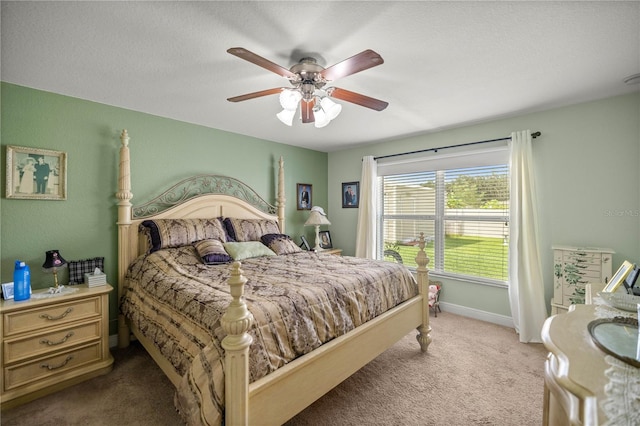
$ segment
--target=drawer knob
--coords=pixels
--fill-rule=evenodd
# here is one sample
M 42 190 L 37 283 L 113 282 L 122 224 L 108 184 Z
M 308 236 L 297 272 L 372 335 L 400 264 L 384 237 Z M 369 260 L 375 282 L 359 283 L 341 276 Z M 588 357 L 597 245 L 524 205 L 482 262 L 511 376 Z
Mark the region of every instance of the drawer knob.
M 40 314 L 40 318 L 42 318 L 50 320 L 59 320 L 64 318 L 70 313 L 73 311 L 73 307 L 70 307 L 66 309 L 64 313 L 55 317 L 52 316 L 48 314 Z
M 74 335 L 74 331 L 70 331 L 66 336 L 59 341 L 55 342 L 52 341 L 47 339 L 43 339 L 39 342 L 42 344 L 45 344 L 49 346 L 53 346 L 61 344 L 65 342 L 71 337 Z
M 73 355 L 68 355 L 65 360 L 61 363 L 57 365 L 41 364 L 40 368 L 45 368 L 49 370 L 49 371 L 61 368 L 68 364 L 68 362 L 72 360 L 73 359 Z

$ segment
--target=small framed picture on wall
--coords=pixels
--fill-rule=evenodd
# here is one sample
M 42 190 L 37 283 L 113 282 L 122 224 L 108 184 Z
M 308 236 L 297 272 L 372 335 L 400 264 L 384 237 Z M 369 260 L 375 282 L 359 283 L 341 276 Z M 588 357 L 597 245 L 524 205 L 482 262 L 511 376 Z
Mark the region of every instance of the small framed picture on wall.
M 359 191 L 359 182 L 350 182 L 342 183 L 342 208 L 357 208 L 359 205 L 359 200 L 360 196 Z
M 297 210 L 310 210 L 312 205 L 312 184 L 297 183 Z

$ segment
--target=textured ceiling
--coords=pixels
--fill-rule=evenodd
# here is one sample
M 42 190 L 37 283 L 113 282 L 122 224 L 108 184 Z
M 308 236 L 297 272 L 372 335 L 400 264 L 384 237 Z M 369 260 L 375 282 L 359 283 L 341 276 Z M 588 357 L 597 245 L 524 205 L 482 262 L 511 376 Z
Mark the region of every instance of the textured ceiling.
M 509 2 L 382 2 L 217 2 L 1 2 L 1 77 L 3 81 L 292 145 L 327 151 L 424 133 L 637 91 L 640 85 L 624 85 L 623 78 L 640 72 L 640 2 L 529 1 Z M 338 80 L 333 85 L 390 102 L 382 113 L 344 102 L 341 115 L 322 130 L 296 120 L 292 128 L 281 124 L 274 115 L 280 110 L 277 95 L 231 104 L 225 98 L 289 84 L 285 79 L 225 52 L 229 47 L 244 47 L 288 69 L 303 56 L 315 56 L 323 67 L 331 65 L 369 48 L 381 54 L 385 64 Z

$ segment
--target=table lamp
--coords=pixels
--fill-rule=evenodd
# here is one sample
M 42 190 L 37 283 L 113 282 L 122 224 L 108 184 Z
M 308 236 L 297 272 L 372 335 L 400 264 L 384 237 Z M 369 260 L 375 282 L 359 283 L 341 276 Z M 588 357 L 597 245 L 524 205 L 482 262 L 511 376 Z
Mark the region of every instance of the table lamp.
M 321 251 L 323 250 L 320 245 L 319 229 L 321 225 L 331 225 L 330 221 L 328 220 L 324 211 L 322 207 L 317 206 L 313 206 L 310 213 L 309 217 L 303 226 L 315 226 L 315 244 L 314 251 Z
M 54 285 L 53 289 L 52 289 L 54 293 L 60 292 L 62 288 L 59 284 L 57 274 L 58 268 L 67 268 L 67 263 L 65 259 L 61 256 L 58 250 L 50 250 L 46 252 L 46 258 L 44 263 L 42 266 L 44 271 L 48 273 L 53 273 L 54 279 Z

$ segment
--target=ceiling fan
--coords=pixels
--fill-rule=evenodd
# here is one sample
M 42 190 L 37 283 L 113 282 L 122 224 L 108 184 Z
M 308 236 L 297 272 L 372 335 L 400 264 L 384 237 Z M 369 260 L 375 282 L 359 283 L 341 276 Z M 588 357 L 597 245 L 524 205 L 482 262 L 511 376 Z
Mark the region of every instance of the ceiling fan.
M 293 88 L 279 87 L 228 98 L 229 102 L 238 102 L 275 94 L 280 94 L 280 102 L 283 109 L 277 116 L 283 123 L 291 126 L 295 115 L 300 104 L 302 123 L 315 123 L 315 127 L 324 127 L 341 112 L 341 105 L 334 103 L 330 98 L 338 99 L 379 111 L 384 110 L 389 103 L 354 92 L 336 87 L 324 87 L 329 82 L 365 70 L 384 63 L 382 57 L 372 50 L 366 50 L 332 66 L 325 68 L 318 64 L 315 58 L 305 57 L 288 69 L 274 63 L 244 48 L 238 47 L 227 49 L 228 53 L 255 64 L 288 79 Z

